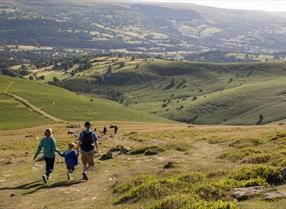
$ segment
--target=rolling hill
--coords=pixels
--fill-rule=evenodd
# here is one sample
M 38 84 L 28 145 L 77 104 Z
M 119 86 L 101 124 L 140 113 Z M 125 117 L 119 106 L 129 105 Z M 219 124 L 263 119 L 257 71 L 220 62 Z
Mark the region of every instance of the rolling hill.
M 58 82 L 52 82 L 55 84 L 74 91 L 92 94 L 100 94 L 104 96 L 109 96 L 118 101 L 139 110 L 159 115 L 173 120 L 191 123 L 204 124 L 262 124 L 276 121 L 280 121 L 286 118 L 285 110 L 286 93 L 285 95 L 286 67 L 285 62 L 245 63 L 216 64 L 208 63 L 182 62 L 158 60 L 151 61 L 138 60 L 130 61 L 126 61 L 125 66 L 120 68 L 114 63 L 112 72 L 108 72 L 107 68 L 108 64 L 104 66 L 98 64 L 90 69 Z
M 12 129 L 28 127 L 44 124 L 57 123 L 62 120 L 71 122 L 87 120 L 116 121 L 147 121 L 162 122 L 167 120 L 154 116 L 138 112 L 127 108 L 117 103 L 107 100 L 78 95 L 69 91 L 43 83 L 34 81 L 28 81 L 23 79 L 0 76 L 0 101 L 1 107 L 0 112 L 1 116 L 0 123 L 0 129 Z

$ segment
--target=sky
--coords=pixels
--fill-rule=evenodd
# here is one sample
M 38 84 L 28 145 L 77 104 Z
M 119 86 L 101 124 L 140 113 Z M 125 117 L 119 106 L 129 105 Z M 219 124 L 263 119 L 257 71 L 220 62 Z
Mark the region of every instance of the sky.
M 260 10 L 276 12 L 279 11 L 286 12 L 286 0 L 132 0 L 135 1 L 158 2 L 175 2 L 192 3 L 209 6 L 222 8 L 237 9 L 256 10 Z

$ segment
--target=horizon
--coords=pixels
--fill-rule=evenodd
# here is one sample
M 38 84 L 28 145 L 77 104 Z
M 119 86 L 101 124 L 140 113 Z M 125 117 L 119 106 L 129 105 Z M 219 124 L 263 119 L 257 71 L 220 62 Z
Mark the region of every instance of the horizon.
M 286 12 L 286 1 L 284 0 L 276 0 L 272 1 L 268 0 L 219 0 L 154 0 L 156 1 L 148 0 L 130 0 L 133 2 L 142 2 L 163 3 L 183 3 L 194 4 L 202 6 L 207 6 L 217 8 L 227 9 L 246 10 L 257 11 L 278 12 Z

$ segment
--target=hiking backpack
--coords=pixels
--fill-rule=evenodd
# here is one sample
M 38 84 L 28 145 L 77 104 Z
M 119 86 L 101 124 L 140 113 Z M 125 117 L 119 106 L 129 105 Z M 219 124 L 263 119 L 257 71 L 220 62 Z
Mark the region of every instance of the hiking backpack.
M 94 148 L 93 142 L 94 144 L 94 142 L 92 134 L 93 134 L 92 132 L 86 133 L 84 130 L 83 134 L 82 139 L 81 138 L 82 142 L 80 146 L 83 151 L 86 152 L 92 151 Z

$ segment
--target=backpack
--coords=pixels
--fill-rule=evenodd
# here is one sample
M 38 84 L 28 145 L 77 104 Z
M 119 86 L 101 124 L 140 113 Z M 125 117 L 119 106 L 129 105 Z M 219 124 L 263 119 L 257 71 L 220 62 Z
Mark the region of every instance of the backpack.
M 82 138 L 82 142 L 80 146 L 83 151 L 86 152 L 92 151 L 94 148 L 93 144 L 94 142 L 92 134 L 92 132 L 86 133 L 84 130 Z

